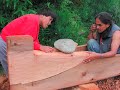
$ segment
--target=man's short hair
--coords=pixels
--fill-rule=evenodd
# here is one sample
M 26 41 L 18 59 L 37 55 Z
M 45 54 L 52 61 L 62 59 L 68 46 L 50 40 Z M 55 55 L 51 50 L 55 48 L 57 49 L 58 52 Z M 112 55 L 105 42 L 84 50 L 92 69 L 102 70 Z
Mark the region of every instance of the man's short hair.
M 102 12 L 98 14 L 94 17 L 96 18 L 94 19 L 99 18 L 100 21 L 105 24 L 110 24 L 110 26 L 113 22 L 112 15 L 106 12 Z
M 53 11 L 49 10 L 45 10 L 37 14 L 48 16 L 51 16 L 53 19 L 52 23 L 56 21 L 57 16 Z

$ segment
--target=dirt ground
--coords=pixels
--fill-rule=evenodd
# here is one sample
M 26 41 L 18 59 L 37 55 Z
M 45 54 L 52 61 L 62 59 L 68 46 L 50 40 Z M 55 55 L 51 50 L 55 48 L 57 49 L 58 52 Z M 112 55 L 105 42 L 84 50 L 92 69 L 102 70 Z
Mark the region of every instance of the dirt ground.
M 119 76 L 110 78 L 103 80 L 101 80 L 94 83 L 99 87 L 100 90 L 120 90 L 120 74 Z M 0 90 L 9 90 L 9 82 L 7 78 L 3 75 L 1 76 L 0 77 Z M 79 86 L 73 86 L 75 87 L 71 87 L 63 89 L 58 89 L 61 90 L 90 90 L 88 89 L 80 89 Z
M 8 77 L 7 79 L 5 75 L 0 75 L 0 90 L 9 90 L 9 84 Z
M 120 90 L 120 74 L 119 76 L 110 78 L 104 80 L 98 81 L 96 83 L 100 89 L 101 90 Z

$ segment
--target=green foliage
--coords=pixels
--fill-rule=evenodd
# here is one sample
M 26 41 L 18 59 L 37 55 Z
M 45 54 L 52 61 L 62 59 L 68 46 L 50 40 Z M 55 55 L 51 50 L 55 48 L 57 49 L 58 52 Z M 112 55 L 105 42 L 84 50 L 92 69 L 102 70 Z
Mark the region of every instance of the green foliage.
M 0 10 L 0 27 L 1 29 L 9 22 L 15 18 L 16 18 L 22 15 L 30 13 L 36 13 L 36 12 L 33 7 L 33 5 L 31 1 L 32 0 L 1 0 L 0 3 L 0 7 L 1 5 Z
M 119 26 L 120 24 L 120 4 L 120 0 L 0 0 L 0 29 L 1 29 L 9 22 L 15 18 L 16 18 L 22 15 L 30 13 L 36 13 L 44 9 L 50 9 L 57 13 L 58 18 L 56 23 L 45 30 L 41 29 L 40 31 L 39 38 L 41 43 L 45 45 L 48 45 L 53 46 L 55 40 L 62 38 L 70 38 L 72 39 L 80 45 L 81 44 L 85 44 L 87 40 L 87 36 L 89 32 L 89 28 L 92 23 L 94 23 L 94 18 L 97 13 L 105 11 L 110 13 L 112 14 L 115 21 Z
M 94 22 L 94 16 L 97 14 L 101 12 L 106 12 L 104 11 L 111 13 L 112 14 L 114 19 L 117 24 L 120 24 L 120 16 L 119 18 L 120 14 L 120 10 L 119 12 L 120 4 L 120 0 L 80 0 L 82 1 L 82 5 L 81 5 L 79 10 L 81 18 L 82 18 L 82 21 L 83 19 L 85 23 L 89 25 L 90 24 L 93 22 Z
M 120 22 L 120 10 L 119 12 L 120 5 L 119 7 L 120 1 L 118 0 L 100 0 L 60 0 L 56 2 L 58 6 L 54 5 L 55 2 L 48 2 L 48 7 L 55 11 L 59 17 L 57 22 L 55 26 L 55 33 L 53 37 L 52 35 L 54 34 L 51 34 L 52 32 L 47 33 L 47 35 L 43 32 L 45 37 L 46 36 L 48 35 L 52 36 L 48 38 L 44 38 L 45 40 L 41 40 L 44 42 L 46 40 L 50 41 L 54 41 L 50 44 L 53 45 L 53 42 L 58 39 L 61 38 L 70 38 L 77 42 L 79 45 L 82 44 L 86 43 L 87 39 L 86 39 L 89 32 L 89 28 L 92 23 L 94 23 L 94 18 L 97 13 L 105 11 L 108 12 L 112 14 L 115 21 L 116 22 L 119 24 Z M 46 5 L 47 7 L 47 4 Z
M 72 5 L 73 5 L 72 1 L 68 0 L 62 0 L 60 4 L 59 2 L 60 5 L 61 6 L 56 9 L 52 9 L 55 8 L 53 4 L 50 3 L 46 5 L 50 6 L 48 7 L 57 13 L 58 17 L 58 19 L 54 27 L 55 28 L 50 31 L 52 32 L 48 32 L 51 30 L 46 30 L 42 32 L 41 31 L 40 40 L 43 44 L 47 44 L 43 41 L 52 41 L 51 44 L 48 44 L 53 46 L 54 41 L 61 38 L 70 38 L 74 40 L 76 42 L 80 44 L 82 43 L 82 44 L 86 42 L 85 32 L 86 33 L 85 27 L 83 27 L 83 23 L 80 20 L 79 13 L 75 10 L 70 7 Z M 44 39 L 41 37 L 46 36 L 49 35 L 49 38 L 47 38 L 45 37 Z M 54 33 L 54 37 L 53 35 L 52 33 Z

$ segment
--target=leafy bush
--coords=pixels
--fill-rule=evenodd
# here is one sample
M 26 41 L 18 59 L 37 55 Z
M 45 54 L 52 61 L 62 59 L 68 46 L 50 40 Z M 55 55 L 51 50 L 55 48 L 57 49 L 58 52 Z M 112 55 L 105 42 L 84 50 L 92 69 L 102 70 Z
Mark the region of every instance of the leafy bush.
M 49 3 L 48 7 L 57 13 L 58 17 L 58 19 L 55 25 L 53 30 L 55 31 L 53 32 L 50 31 L 51 30 L 47 31 L 47 34 L 47 35 L 45 35 L 46 33 L 44 33 L 40 36 L 42 40 L 39 41 L 43 42 L 42 41 L 44 42 L 46 40 L 51 41 L 53 42 L 50 42 L 52 46 L 54 42 L 54 41 L 61 38 L 70 38 L 74 40 L 75 42 L 80 43 L 78 44 L 84 43 L 86 42 L 86 38 L 84 34 L 86 33 L 85 31 L 85 27 L 83 27 L 83 23 L 80 20 L 79 13 L 71 7 L 69 6 L 74 5 L 72 4 L 74 3 L 69 0 L 62 0 L 61 3 L 59 3 L 60 6 L 56 9 L 54 5 L 50 3 Z M 48 38 L 45 37 L 44 39 L 42 38 L 44 34 L 44 36 L 45 36 L 49 35 L 50 37 Z M 54 35 L 53 35 L 50 33 L 54 33 Z M 43 31 L 46 32 L 46 31 L 47 30 Z M 49 31 L 49 34 L 48 33 Z
M 22 15 L 30 13 L 36 13 L 36 12 L 32 6 L 34 5 L 32 4 L 31 0 L 0 0 L 0 7 L 1 5 L 0 10 L 0 29 L 1 29 L 9 22 L 15 18 L 16 18 Z
M 112 14 L 115 21 L 119 26 L 120 24 L 120 9 L 119 11 L 120 0 L 0 0 L 0 29 L 2 29 L 7 23 L 16 18 L 22 15 L 30 13 L 36 13 L 44 9 L 50 9 L 57 13 L 58 17 L 57 21 L 56 23 L 45 30 L 41 29 L 39 36 L 40 42 L 43 44 L 53 46 L 54 41 L 61 38 L 70 38 L 72 39 L 80 45 L 81 44 L 85 44 L 87 40 L 87 36 L 89 32 L 89 28 L 92 23 L 94 23 L 94 16 L 98 13 L 104 11 L 108 12 Z

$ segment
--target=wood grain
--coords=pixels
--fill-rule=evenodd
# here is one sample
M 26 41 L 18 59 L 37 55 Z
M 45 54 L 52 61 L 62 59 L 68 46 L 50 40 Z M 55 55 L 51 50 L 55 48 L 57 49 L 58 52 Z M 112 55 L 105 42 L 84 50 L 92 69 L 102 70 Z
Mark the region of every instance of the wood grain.
M 33 51 L 33 41 L 31 37 L 29 36 L 15 36 L 11 37 L 8 37 L 7 46 L 8 44 L 8 56 L 9 74 L 10 86 L 10 90 L 54 90 L 58 89 L 87 83 L 92 82 L 114 76 L 120 75 L 120 55 L 116 55 L 116 56 L 111 58 L 101 59 L 95 60 L 89 63 L 85 64 L 82 63 L 82 62 L 89 54 L 84 51 L 77 51 L 71 54 L 65 54 L 61 52 L 46 53 L 39 51 Z

